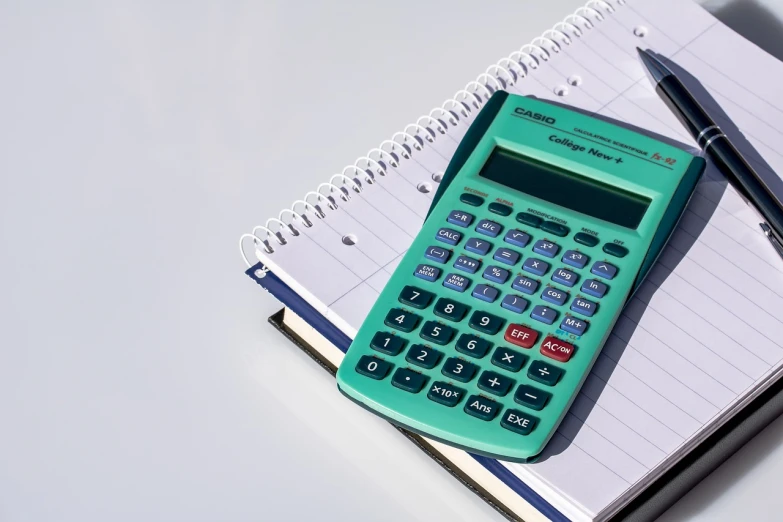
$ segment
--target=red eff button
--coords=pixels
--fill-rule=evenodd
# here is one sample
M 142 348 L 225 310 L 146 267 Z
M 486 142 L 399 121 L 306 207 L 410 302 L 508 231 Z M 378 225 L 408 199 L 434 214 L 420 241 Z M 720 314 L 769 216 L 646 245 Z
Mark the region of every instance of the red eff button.
M 572 344 L 564 342 L 551 335 L 545 338 L 541 346 L 540 352 L 544 355 L 560 362 L 567 362 L 573 355 L 575 348 Z
M 506 341 L 524 348 L 531 348 L 535 343 L 538 337 L 538 332 L 524 326 L 516 324 L 510 324 L 507 329 L 504 336 Z

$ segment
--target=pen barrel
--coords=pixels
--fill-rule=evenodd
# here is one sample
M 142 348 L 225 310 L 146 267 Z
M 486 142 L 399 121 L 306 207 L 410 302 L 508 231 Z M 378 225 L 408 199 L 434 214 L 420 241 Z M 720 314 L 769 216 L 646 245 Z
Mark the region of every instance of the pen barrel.
M 709 137 L 719 130 L 717 126 L 704 109 L 695 99 L 681 82 L 675 76 L 669 76 L 662 79 L 656 87 L 656 91 L 674 114 L 688 130 L 692 137 L 697 140 L 699 146 L 703 147 Z

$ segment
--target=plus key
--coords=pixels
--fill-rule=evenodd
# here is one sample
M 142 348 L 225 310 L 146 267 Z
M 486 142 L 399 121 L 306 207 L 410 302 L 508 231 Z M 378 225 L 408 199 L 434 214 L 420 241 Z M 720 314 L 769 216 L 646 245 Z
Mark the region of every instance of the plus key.
M 531 348 L 535 343 L 539 335 L 537 331 L 519 324 L 510 324 L 505 332 L 504 338 L 506 341 L 518 346 L 525 348 Z

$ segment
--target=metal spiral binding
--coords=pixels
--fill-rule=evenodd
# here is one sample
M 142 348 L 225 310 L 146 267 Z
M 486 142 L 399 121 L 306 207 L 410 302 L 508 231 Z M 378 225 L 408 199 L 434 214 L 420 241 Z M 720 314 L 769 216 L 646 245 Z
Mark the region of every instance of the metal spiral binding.
M 449 126 L 456 127 L 461 118 L 468 118 L 474 110 L 479 110 L 495 91 L 503 90 L 529 75 L 574 41 L 605 19 L 605 15 L 615 12 L 616 6 L 624 6 L 627 0 L 588 0 L 586 4 L 527 44 L 491 65 L 484 72 L 437 107 L 386 140 L 337 174 L 288 208 L 282 210 L 277 217 L 268 219 L 264 226 L 256 226 L 251 233 L 243 234 L 239 242 L 241 256 L 249 267 L 251 264 L 244 250 L 245 240 L 252 239 L 255 248 L 261 247 L 268 255 L 275 252 L 272 242 L 282 247 L 289 242 L 282 232 L 286 231 L 292 238 L 301 235 L 295 224 L 306 228 L 313 227 L 313 219 L 325 219 L 327 215 L 322 209 L 321 203 L 333 211 L 339 207 L 338 200 L 349 201 L 352 191 L 359 193 L 377 183 L 386 175 L 387 164 L 395 169 L 425 147 L 425 143 L 433 143 L 449 131 Z M 259 237 L 258 232 L 266 233 L 264 237 Z M 329 189 L 325 195 L 322 189 Z

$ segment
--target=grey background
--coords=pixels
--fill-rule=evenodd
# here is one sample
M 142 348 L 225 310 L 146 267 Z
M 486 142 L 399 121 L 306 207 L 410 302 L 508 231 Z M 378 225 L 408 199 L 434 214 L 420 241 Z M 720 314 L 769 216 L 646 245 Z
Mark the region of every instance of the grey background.
M 352 2 L 197 2 L 0 2 L 0 437 L 0 521 L 275 520 L 500 520 L 499 516 L 386 425 L 338 396 L 332 379 L 267 325 L 266 318 L 280 306 L 245 277 L 235 242 L 238 237 L 449 96 L 500 57 L 520 47 L 582 4 L 582 0 L 537 3 L 531 0 Z M 783 466 L 783 421 L 778 421 L 669 512 L 665 520 L 776 520 L 783 504 L 776 485 Z M 734 2 L 726 8 L 712 2 L 711 8 L 779 55 L 781 5 Z

